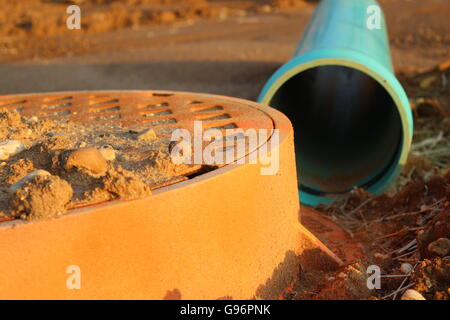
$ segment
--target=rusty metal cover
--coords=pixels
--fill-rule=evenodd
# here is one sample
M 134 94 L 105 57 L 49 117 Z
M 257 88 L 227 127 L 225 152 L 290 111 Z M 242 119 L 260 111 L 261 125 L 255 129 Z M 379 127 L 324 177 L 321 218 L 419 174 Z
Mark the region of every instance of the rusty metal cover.
M 79 122 L 92 121 L 100 123 L 119 122 L 124 126 L 141 125 L 192 128 L 194 119 L 204 121 L 205 128 L 225 129 L 229 128 L 256 129 L 260 128 L 269 129 L 273 128 L 272 120 L 261 110 L 251 108 L 241 100 L 212 95 L 162 91 L 113 91 L 87 92 L 70 92 L 4 95 L 0 96 L 0 108 L 15 109 L 25 116 L 34 116 L 51 119 L 61 118 Z
M 81 123 L 92 122 L 98 124 L 119 123 L 124 127 L 161 127 L 169 129 L 183 128 L 188 130 L 192 133 L 194 129 L 194 121 L 202 121 L 202 130 L 219 129 L 225 137 L 226 135 L 225 129 L 241 129 L 245 131 L 249 129 L 265 129 L 271 131 L 273 127 L 272 119 L 264 112 L 256 108 L 249 106 L 248 101 L 216 95 L 198 94 L 183 92 L 159 91 L 79 91 L 75 92 L 68 92 L 4 95 L 0 96 L 0 109 L 15 110 L 28 117 L 36 116 L 42 119 L 63 119 Z M 258 148 L 270 138 L 270 133 L 266 139 L 258 139 L 257 144 L 251 148 L 246 140 L 246 155 Z

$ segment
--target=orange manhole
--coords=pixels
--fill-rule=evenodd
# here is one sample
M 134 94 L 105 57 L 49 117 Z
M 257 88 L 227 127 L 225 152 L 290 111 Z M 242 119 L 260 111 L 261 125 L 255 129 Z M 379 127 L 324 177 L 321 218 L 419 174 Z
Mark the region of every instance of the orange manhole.
M 154 190 L 152 196 L 130 201 L 113 201 L 74 209 L 60 218 L 31 222 L 16 220 L 0 222 L 0 298 L 42 299 L 121 299 L 125 298 L 148 299 L 178 298 L 187 299 L 213 299 L 226 297 L 237 299 L 256 297 L 275 298 L 296 279 L 299 262 L 312 268 L 333 269 L 342 262 L 299 223 L 299 210 L 292 128 L 288 119 L 278 111 L 249 101 L 221 96 L 172 92 L 127 91 L 107 92 L 72 92 L 0 96 L 0 108 L 16 109 L 24 115 L 53 118 L 65 118 L 75 121 L 90 121 L 107 124 L 119 120 L 124 126 L 143 125 L 194 130 L 194 120 L 201 120 L 204 128 L 223 130 L 230 128 L 268 130 L 269 134 L 239 159 L 206 173 L 193 175 L 190 179 Z M 260 174 L 267 165 L 262 159 L 278 153 L 278 170 L 273 174 Z M 250 161 L 252 157 L 259 160 L 254 164 Z

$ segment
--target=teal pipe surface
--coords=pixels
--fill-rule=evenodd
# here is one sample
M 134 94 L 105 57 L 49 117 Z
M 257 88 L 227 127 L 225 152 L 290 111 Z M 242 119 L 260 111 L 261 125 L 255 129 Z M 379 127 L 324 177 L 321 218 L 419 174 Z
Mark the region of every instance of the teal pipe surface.
M 342 197 L 355 187 L 361 187 L 374 194 L 383 193 L 393 182 L 406 162 L 412 139 L 413 121 L 408 99 L 401 85 L 394 76 L 383 13 L 375 0 L 322 0 L 317 7 L 291 60 L 276 71 L 264 86 L 258 100 L 283 112 L 289 117 L 294 126 L 299 188 L 301 202 L 308 205 L 327 204 Z

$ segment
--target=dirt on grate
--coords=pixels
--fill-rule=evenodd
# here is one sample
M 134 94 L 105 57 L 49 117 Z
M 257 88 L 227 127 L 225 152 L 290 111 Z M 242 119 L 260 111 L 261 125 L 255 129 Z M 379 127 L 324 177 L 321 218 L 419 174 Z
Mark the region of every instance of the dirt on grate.
M 124 128 L 119 124 L 102 125 L 94 124 L 85 125 L 65 120 L 41 120 L 35 117 L 24 118 L 15 110 L 10 111 L 2 110 L 0 116 L 0 219 L 18 218 L 31 219 L 47 218 L 64 214 L 69 209 L 90 204 L 116 199 L 136 199 L 151 195 L 151 190 L 187 179 L 188 175 L 201 169 L 201 165 L 174 164 L 170 159 L 169 147 L 171 129 L 157 126 L 153 129 L 141 127 Z

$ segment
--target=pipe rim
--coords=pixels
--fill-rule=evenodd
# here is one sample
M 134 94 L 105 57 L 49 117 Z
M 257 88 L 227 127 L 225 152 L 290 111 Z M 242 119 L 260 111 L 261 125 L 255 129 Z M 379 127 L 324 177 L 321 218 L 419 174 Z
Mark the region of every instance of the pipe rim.
M 395 159 L 385 173 L 370 186 L 366 190 L 372 193 L 377 194 L 383 193 L 394 181 L 400 173 L 406 162 L 411 145 L 413 130 L 413 119 L 408 98 L 402 86 L 390 69 L 389 69 L 374 59 L 357 51 L 340 49 L 329 49 L 325 50 L 317 50 L 295 57 L 278 69 L 267 82 L 258 98 L 258 102 L 268 106 L 270 101 L 281 86 L 294 76 L 306 70 L 321 66 L 330 65 L 342 66 L 352 68 L 366 74 L 382 86 L 390 96 L 394 102 L 401 120 L 402 132 L 402 140 L 400 144 L 400 152 L 397 153 Z M 340 198 L 336 195 L 324 196 L 316 195 L 303 191 L 299 194 L 301 202 L 307 205 L 315 206 L 319 204 L 328 204 Z

